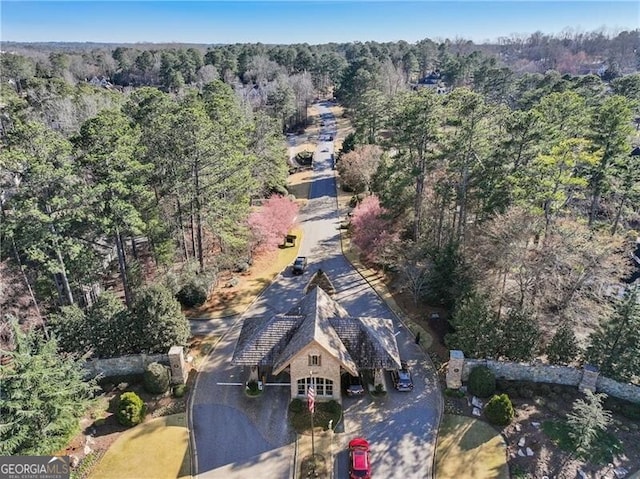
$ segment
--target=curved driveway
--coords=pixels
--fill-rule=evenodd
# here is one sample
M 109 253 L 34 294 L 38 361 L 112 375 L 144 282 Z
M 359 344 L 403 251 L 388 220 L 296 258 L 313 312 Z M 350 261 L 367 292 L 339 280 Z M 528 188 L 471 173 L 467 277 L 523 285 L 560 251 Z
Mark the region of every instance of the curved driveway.
M 339 234 L 340 217 L 337 210 L 335 176 L 332 167 L 333 142 L 320 141 L 314 159 L 314 172 L 308 205 L 301 211 L 300 220 L 304 235 L 299 254 L 309 258 L 309 267 L 303 277 L 293 277 L 287 269 L 262 294 L 243 317 L 255 316 L 286 311 L 302 297 L 302 290 L 312 273 L 320 267 L 329 275 L 338 293 L 335 298 L 352 316 L 391 317 L 397 329 L 396 336 L 401 357 L 408 362 L 413 374 L 415 386 L 411 393 L 401 393 L 391 389 L 383 398 L 343 398 L 344 421 L 334 439 L 335 452 L 334 477 L 344 477 L 347 472 L 347 454 L 343 451 L 351 438 L 362 435 L 371 442 L 373 472 L 375 477 L 385 478 L 422 479 L 432 476 L 432 467 L 441 401 L 436 375 L 431 363 L 406 330 L 372 288 L 342 255 Z M 268 386 L 259 398 L 247 398 L 241 385 L 249 374 L 240 367 L 231 366 L 230 361 L 241 326 L 242 318 L 234 323 L 221 323 L 228 331 L 199 374 L 192 397 L 190 413 L 195 477 L 224 479 L 257 475 L 270 479 L 291 478 L 295 439 L 286 417 L 290 388 L 281 386 Z M 323 133 L 335 135 L 335 124 L 327 107 L 320 106 L 321 115 L 328 126 Z

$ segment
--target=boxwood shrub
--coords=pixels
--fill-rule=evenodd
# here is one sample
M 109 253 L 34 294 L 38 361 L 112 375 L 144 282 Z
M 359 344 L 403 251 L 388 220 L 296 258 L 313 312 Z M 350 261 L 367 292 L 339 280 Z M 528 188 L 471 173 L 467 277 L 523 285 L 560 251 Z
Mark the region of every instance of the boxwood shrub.
M 484 413 L 488 420 L 493 424 L 503 426 L 507 425 L 511 422 L 515 415 L 515 412 L 512 404 L 509 398 L 506 394 L 501 394 L 499 395 L 495 395 L 489 400 L 484 409 Z
M 170 384 L 170 373 L 169 368 L 159 363 L 155 362 L 147 365 L 147 366 L 143 375 L 143 383 L 146 391 L 152 394 L 163 394 L 168 391 Z
M 116 416 L 119 423 L 125 426 L 134 426 L 141 423 L 144 419 L 146 412 L 146 406 L 141 398 L 134 392 L 126 392 L 121 395 Z

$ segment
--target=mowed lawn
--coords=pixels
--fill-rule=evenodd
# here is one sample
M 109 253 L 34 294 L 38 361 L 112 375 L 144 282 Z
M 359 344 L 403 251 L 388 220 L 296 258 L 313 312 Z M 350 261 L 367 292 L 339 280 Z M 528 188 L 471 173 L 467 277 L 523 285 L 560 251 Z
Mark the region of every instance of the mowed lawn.
M 91 479 L 163 479 L 190 478 L 190 463 L 189 440 L 185 414 L 176 414 L 155 419 L 132 428 L 122 434 L 111 446 L 89 477 Z
M 441 479 L 508 479 L 509 475 L 506 454 L 506 446 L 501 435 L 489 425 L 481 421 L 464 416 L 444 415 L 439 433 L 436 455 L 436 478 Z

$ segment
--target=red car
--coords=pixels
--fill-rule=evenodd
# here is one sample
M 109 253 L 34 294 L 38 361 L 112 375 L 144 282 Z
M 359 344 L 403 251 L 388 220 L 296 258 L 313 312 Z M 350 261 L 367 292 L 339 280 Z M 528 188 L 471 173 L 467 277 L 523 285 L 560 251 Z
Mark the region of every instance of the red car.
M 363 438 L 354 438 L 349 443 L 349 479 L 371 479 L 371 471 L 369 451 L 369 442 Z

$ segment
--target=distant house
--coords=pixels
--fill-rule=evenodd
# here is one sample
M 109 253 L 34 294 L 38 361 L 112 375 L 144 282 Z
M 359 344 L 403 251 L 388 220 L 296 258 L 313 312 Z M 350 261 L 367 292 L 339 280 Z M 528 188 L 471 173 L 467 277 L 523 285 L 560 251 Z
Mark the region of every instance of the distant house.
M 251 379 L 289 376 L 291 397 L 304 399 L 308 386 L 314 384 L 318 400 L 341 400 L 340 378 L 344 374 L 356 376 L 363 370 L 371 371 L 377 384 L 383 371 L 400 367 L 400 359 L 391 319 L 382 318 L 352 317 L 319 286 L 311 288 L 295 306 L 285 313 L 245 320 L 232 359 L 232 364 L 251 366 Z
M 437 93 L 446 93 L 447 89 L 439 71 L 435 70 L 419 80 L 413 87 L 414 91 L 421 88 L 430 88 L 436 90 Z
M 106 88 L 112 88 L 113 85 L 110 82 L 108 78 L 102 76 L 100 77 L 94 76 L 87 82 L 94 86 Z

